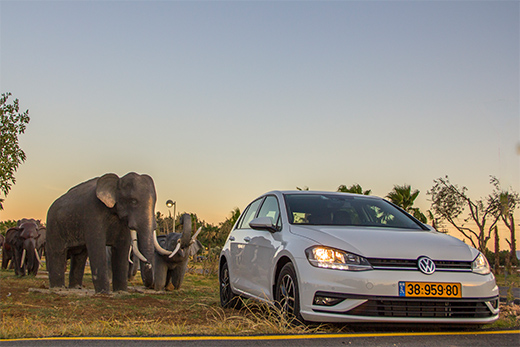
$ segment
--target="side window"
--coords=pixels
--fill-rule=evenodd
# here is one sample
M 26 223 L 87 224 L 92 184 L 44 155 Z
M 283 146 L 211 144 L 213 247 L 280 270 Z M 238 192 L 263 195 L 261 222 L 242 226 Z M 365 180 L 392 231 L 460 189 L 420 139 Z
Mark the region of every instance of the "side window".
M 250 228 L 249 226 L 249 222 L 254 219 L 254 218 L 263 199 L 259 199 L 250 204 L 245 213 L 239 224 L 238 229 Z
M 258 217 L 270 217 L 272 220 L 274 225 L 278 227 L 282 226 L 281 225 L 280 218 L 280 211 L 278 201 L 276 197 L 274 196 L 267 196 L 264 201 L 258 215 Z

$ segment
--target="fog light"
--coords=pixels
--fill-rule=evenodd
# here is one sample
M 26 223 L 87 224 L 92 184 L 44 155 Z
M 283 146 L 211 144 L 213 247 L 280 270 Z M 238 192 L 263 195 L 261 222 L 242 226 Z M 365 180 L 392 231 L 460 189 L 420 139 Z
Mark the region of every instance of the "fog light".
M 318 295 L 316 295 L 313 303 L 314 305 L 327 306 L 333 306 L 343 301 L 345 299 L 340 298 L 330 297 Z

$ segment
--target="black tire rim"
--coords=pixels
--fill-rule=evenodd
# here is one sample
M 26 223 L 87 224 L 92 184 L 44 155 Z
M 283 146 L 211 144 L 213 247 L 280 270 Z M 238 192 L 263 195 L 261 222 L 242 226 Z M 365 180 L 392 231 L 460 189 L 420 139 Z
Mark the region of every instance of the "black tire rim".
M 231 290 L 230 286 L 229 271 L 226 263 L 223 268 L 222 270 L 220 283 L 220 287 L 221 303 L 223 306 L 229 303 L 231 299 Z
M 295 284 L 293 278 L 289 274 L 285 274 L 281 280 L 279 288 L 280 298 L 279 302 L 281 307 L 282 313 L 290 318 L 294 317 L 296 299 L 295 298 Z

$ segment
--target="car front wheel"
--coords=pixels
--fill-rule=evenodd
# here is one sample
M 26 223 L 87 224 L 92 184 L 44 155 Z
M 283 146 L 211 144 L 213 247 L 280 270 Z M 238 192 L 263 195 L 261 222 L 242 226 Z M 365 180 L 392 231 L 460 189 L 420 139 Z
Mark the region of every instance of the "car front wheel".
M 280 272 L 277 279 L 276 290 L 276 294 L 275 298 L 283 316 L 284 316 L 288 323 L 295 324 L 305 323 L 300 313 L 299 292 L 299 288 L 295 269 L 292 263 L 286 263 Z

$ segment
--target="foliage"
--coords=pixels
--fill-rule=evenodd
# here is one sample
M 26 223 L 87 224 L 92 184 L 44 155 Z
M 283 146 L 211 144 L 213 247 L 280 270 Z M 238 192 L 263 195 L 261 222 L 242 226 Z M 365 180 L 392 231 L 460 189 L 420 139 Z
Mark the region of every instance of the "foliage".
M 460 188 L 450 182 L 448 176 L 434 180 L 434 185 L 428 193 L 431 197 L 432 205 L 432 210 L 435 216 L 439 217 L 452 225 L 472 243 L 472 246 L 484 253 L 487 243 L 491 237 L 491 233 L 499 218 L 493 215 L 493 206 L 482 200 L 473 201 L 466 194 L 468 188 L 464 187 Z M 468 215 L 462 222 L 458 219 L 467 207 L 469 211 Z M 477 230 L 465 224 L 472 220 L 477 225 Z M 491 218 L 491 223 L 486 229 L 486 224 Z
M 26 154 L 19 146 L 18 139 L 18 135 L 23 134 L 30 119 L 28 115 L 28 110 L 19 114 L 19 100 L 15 99 L 12 104 L 7 103 L 8 99 L 12 93 L 3 93 L 0 98 L 0 191 L 7 197 L 12 185 L 16 183 L 14 174 L 17 170 L 19 165 L 26 160 Z M 0 210 L 3 210 L 2 202 L 5 200 L 0 198 Z
M 406 184 L 401 186 L 399 185 L 394 185 L 392 192 L 388 193 L 387 198 L 395 204 L 414 216 L 416 218 L 423 223 L 427 223 L 427 219 L 425 215 L 421 212 L 419 208 L 415 208 L 413 205 L 420 192 L 420 191 L 416 189 L 412 191 L 411 186 Z
M 360 185 L 356 183 L 347 188 L 345 185 L 340 185 L 337 190 L 339 192 L 352 193 L 356 194 L 369 195 L 371 194 L 371 190 L 363 190 L 361 186 Z
M 203 228 L 197 238 L 207 250 L 213 249 L 216 247 L 222 247 L 231 229 L 240 216 L 240 210 L 237 208 L 231 211 L 230 216 L 223 222 L 216 226 L 199 219 L 196 214 L 192 213 L 191 212 L 192 226 L 193 233 L 200 227 Z M 165 217 L 158 211 L 156 215 L 157 229 L 157 234 L 164 234 L 172 232 L 173 217 Z M 184 213 L 178 215 L 175 221 L 176 232 L 180 232 L 179 228 L 180 218 Z
M 496 256 L 497 254 L 488 249 L 486 249 L 485 253 L 484 253 L 486 257 L 487 258 L 491 268 L 495 268 L 496 262 Z M 503 266 L 507 263 L 509 255 L 509 251 L 503 250 L 498 252 L 499 266 Z M 518 260 L 515 256 L 509 264 L 511 265 L 509 266 L 518 266 Z
M 5 235 L 7 230 L 12 227 L 16 227 L 17 225 L 17 221 L 13 220 L 9 220 L 5 221 L 1 221 L 0 224 L 0 234 L 1 234 Z

